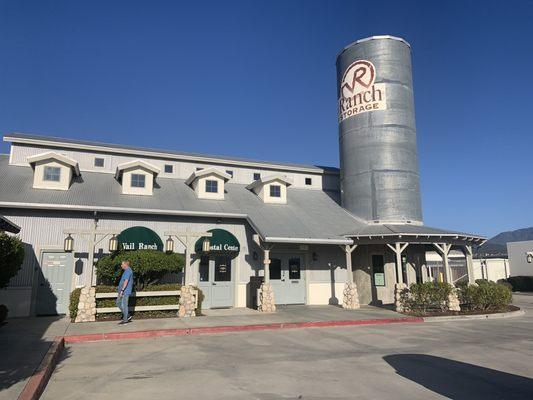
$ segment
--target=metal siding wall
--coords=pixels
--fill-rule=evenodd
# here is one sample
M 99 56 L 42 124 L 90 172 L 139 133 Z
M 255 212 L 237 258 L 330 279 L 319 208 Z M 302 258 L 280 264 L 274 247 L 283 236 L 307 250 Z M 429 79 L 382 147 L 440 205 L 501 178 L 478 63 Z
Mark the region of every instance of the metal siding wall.
M 376 83 L 385 84 L 387 109 L 368 112 L 345 119 L 339 124 L 342 206 L 367 221 L 422 221 L 417 152 L 410 47 L 402 41 L 390 39 L 374 39 L 350 46 L 337 58 L 338 91 L 344 72 L 355 60 L 367 60 L 373 63 L 376 69 Z

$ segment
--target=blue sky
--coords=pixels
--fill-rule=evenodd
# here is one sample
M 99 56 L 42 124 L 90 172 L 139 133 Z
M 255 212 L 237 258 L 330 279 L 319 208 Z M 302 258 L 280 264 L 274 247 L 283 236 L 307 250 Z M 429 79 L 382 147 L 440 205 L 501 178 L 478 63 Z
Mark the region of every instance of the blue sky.
M 338 165 L 338 131 L 336 113 L 335 57 L 341 49 L 356 39 L 379 34 L 402 36 L 412 44 L 415 96 L 424 220 L 429 225 L 491 235 L 499 232 L 533 225 L 533 98 L 533 1 L 364 2 L 360 1 L 208 1 L 183 3 L 171 1 L 0 1 L 0 134 L 14 131 L 244 157 L 322 165 Z M 0 153 L 8 153 L 8 144 L 1 143 Z

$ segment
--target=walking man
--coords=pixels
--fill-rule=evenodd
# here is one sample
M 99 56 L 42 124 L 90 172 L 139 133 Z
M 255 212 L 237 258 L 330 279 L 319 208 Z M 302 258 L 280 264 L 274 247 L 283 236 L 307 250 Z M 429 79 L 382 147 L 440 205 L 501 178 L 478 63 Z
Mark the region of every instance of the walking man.
M 131 295 L 133 284 L 133 272 L 130 266 L 130 262 L 126 260 L 121 262 L 121 267 L 123 271 L 118 288 L 118 296 L 116 302 L 117 307 L 121 310 L 122 314 L 122 321 L 118 324 L 125 324 L 131 321 L 131 316 L 128 316 L 128 308 L 129 296 Z

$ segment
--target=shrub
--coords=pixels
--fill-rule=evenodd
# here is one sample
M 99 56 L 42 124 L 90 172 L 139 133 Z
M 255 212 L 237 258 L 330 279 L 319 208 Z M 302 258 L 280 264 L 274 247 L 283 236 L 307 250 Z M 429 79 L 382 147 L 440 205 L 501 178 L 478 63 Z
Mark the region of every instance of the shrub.
M 76 316 L 77 316 L 79 300 L 82 288 L 77 288 L 72 291 L 70 295 L 69 310 L 69 314 L 72 321 L 75 320 Z
M 443 311 L 447 310 L 447 300 L 453 288 L 450 284 L 438 282 L 427 282 L 425 283 L 415 283 L 411 285 L 401 293 L 400 300 L 402 307 L 406 310 L 422 313 L 426 313 L 431 310 L 436 310 Z
M 8 312 L 9 311 L 6 305 L 0 304 L 0 323 L 1 323 L 7 318 Z
M 512 291 L 505 285 L 487 281 L 477 285 L 468 285 L 458 289 L 458 295 L 462 310 L 479 311 L 505 311 L 511 302 L 512 300 Z
M 489 282 L 491 282 L 486 279 L 476 279 L 475 282 L 477 285 L 481 285 L 489 283 Z
M 134 273 L 134 284 L 139 290 L 143 290 L 146 286 L 158 282 L 166 273 L 173 272 L 177 272 L 183 267 L 184 263 L 183 256 L 179 254 L 173 253 L 169 254 L 153 250 L 137 250 L 135 251 L 121 251 L 102 257 L 96 264 L 96 274 L 99 283 L 111 285 L 118 285 L 122 271 L 120 265 L 123 260 L 129 260 L 132 269 Z
M 5 232 L 0 232 L 0 260 L 2 260 L 2 265 L 0 269 L 0 288 L 6 287 L 12 277 L 13 278 L 18 272 L 23 262 L 25 253 L 22 241 L 17 236 L 8 236 Z
M 506 279 L 506 282 L 510 284 L 512 286 L 512 290 L 514 291 L 529 292 L 533 291 L 533 276 L 514 276 Z

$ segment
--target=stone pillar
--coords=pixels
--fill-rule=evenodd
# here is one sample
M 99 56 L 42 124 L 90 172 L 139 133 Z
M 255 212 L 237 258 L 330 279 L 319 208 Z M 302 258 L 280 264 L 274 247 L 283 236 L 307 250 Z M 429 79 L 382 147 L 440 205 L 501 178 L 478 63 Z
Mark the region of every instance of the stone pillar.
M 461 311 L 460 304 L 457 293 L 457 289 L 453 289 L 451 293 L 449 295 L 447 301 L 447 307 L 449 311 L 453 311 L 457 312 Z
M 276 310 L 274 294 L 272 287 L 270 283 L 269 269 L 270 261 L 269 255 L 270 249 L 264 249 L 264 281 L 261 285 L 260 289 L 259 300 L 260 304 L 258 309 L 262 312 L 275 312 Z
M 401 312 L 405 311 L 402 305 L 400 300 L 402 291 L 406 289 L 407 285 L 403 283 L 396 283 L 394 289 L 394 303 L 395 309 L 397 312 Z
M 75 323 L 82 322 L 92 322 L 96 321 L 96 306 L 95 287 L 89 286 L 84 286 L 81 290 L 78 306 L 77 314 L 75 319 Z
M 347 276 L 343 293 L 343 308 L 352 310 L 361 308 L 360 306 L 357 287 L 353 280 L 352 261 L 352 253 L 358 245 L 348 246 L 350 245 L 345 245 L 343 250 L 345 251 L 346 258 L 346 262 Z
M 192 317 L 196 316 L 196 302 L 197 290 L 193 287 L 189 285 L 185 285 L 181 287 L 180 292 L 178 316 L 182 318 L 185 317 Z

